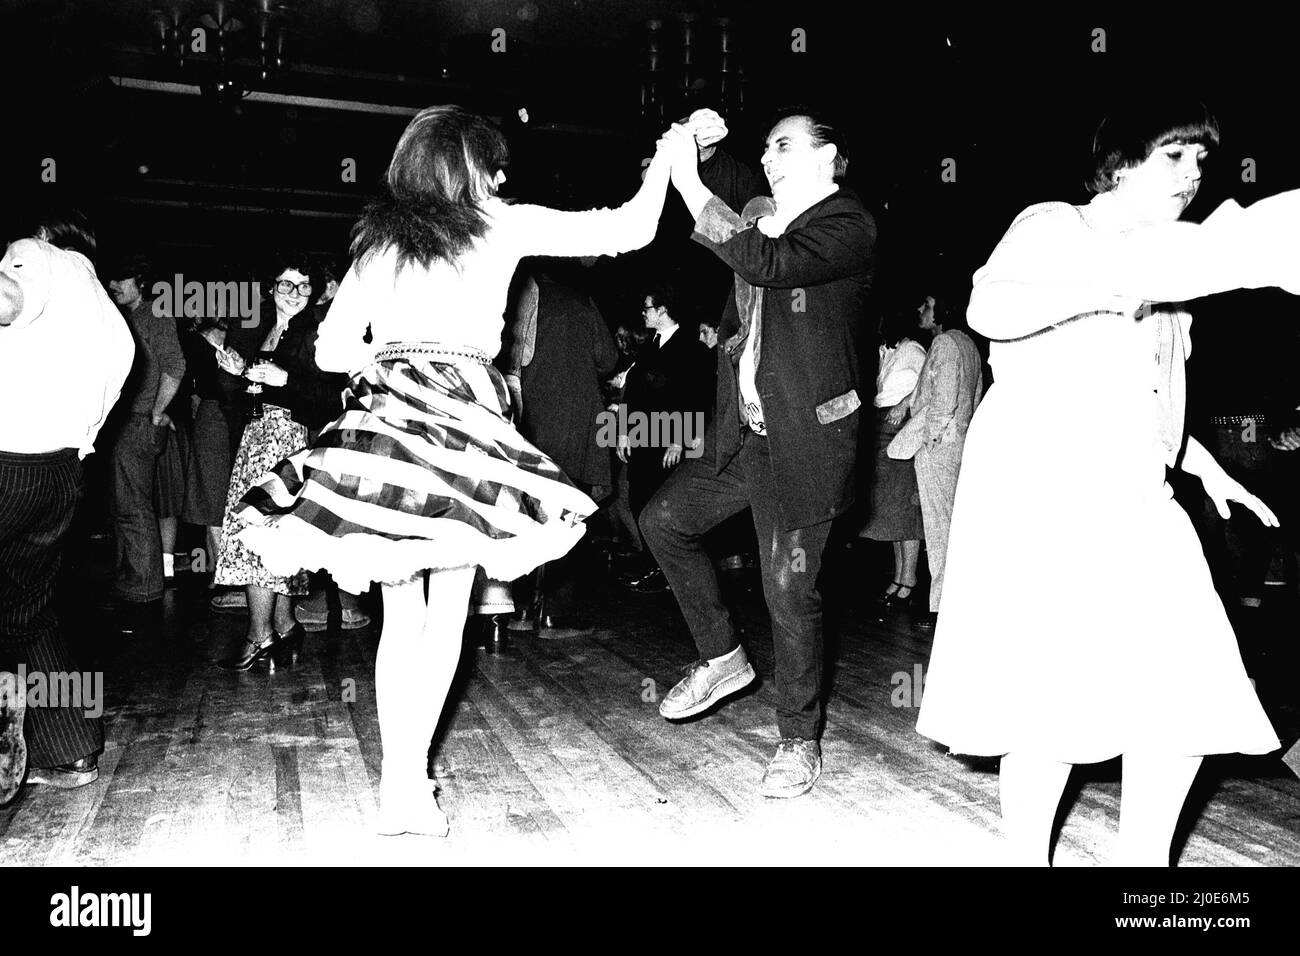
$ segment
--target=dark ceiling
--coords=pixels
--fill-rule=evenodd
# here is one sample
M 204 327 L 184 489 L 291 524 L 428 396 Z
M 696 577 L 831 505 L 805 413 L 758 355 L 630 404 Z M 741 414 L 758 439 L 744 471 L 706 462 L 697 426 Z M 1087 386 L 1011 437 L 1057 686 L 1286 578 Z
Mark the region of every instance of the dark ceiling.
M 735 131 L 731 148 L 754 159 L 763 114 L 783 102 L 808 101 L 833 106 L 851 137 L 850 181 L 882 215 L 882 251 L 900 260 L 944 254 L 962 263 L 978 262 L 1018 207 L 1043 198 L 1077 199 L 1092 130 L 1109 102 L 1137 83 L 1195 91 L 1218 111 L 1226 129 L 1217 194 L 1249 199 L 1298 182 L 1290 141 L 1296 94 L 1290 32 L 1261 13 L 1203 24 L 1171 16 L 1157 23 L 1108 14 L 973 18 L 904 6 L 887 15 L 869 4 L 808 1 L 769 4 L 734 0 L 266 0 L 0 0 L 0 58 L 12 96 L 6 111 L 0 165 L 6 189 L 0 223 L 12 231 L 25 206 L 57 200 L 85 205 L 120 242 L 226 255 L 277 242 L 340 253 L 358 210 L 374 189 L 407 117 L 378 111 L 455 101 L 502 119 L 512 141 L 511 188 L 526 199 L 571 206 L 617 203 L 631 194 L 660 122 L 700 105 L 726 106 Z M 190 50 L 183 65 L 159 47 L 159 23 L 205 28 L 203 53 Z M 648 118 L 643 109 L 651 20 L 659 21 L 661 102 Z M 263 23 L 271 49 L 283 28 L 283 66 L 263 79 L 259 43 Z M 215 24 L 239 20 L 218 63 Z M 1257 160 L 1259 181 L 1240 182 L 1241 157 Z M 943 161 L 956 160 L 956 182 L 941 180 Z M 683 64 L 683 36 L 691 33 L 691 66 Z M 50 159 L 58 164 L 55 183 L 41 178 Z M 1105 30 L 1106 51 L 1096 50 L 1097 29 Z M 354 160 L 355 183 L 342 172 Z

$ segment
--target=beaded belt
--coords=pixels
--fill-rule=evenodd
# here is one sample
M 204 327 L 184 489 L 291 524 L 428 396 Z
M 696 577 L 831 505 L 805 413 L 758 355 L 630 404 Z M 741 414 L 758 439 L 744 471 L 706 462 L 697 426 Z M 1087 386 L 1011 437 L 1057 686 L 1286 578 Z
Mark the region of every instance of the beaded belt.
M 436 343 L 418 343 L 394 342 L 383 346 L 375 355 L 375 362 L 417 357 L 435 361 L 443 361 L 453 363 L 460 361 L 471 361 L 486 365 L 491 365 L 491 358 L 482 351 L 466 346 L 443 346 Z
M 1252 423 L 1258 428 L 1267 424 L 1268 416 L 1261 414 L 1248 414 L 1244 415 L 1214 416 L 1209 420 L 1212 425 L 1223 427 L 1237 427 Z

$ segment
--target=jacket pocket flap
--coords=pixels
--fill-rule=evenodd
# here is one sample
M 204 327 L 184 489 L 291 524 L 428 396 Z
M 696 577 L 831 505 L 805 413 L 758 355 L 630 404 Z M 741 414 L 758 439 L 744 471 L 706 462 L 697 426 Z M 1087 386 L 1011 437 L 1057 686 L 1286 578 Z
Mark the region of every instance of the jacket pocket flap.
M 830 424 L 847 416 L 859 408 L 861 403 L 855 388 L 848 391 L 817 406 L 816 413 L 818 420 L 821 424 Z

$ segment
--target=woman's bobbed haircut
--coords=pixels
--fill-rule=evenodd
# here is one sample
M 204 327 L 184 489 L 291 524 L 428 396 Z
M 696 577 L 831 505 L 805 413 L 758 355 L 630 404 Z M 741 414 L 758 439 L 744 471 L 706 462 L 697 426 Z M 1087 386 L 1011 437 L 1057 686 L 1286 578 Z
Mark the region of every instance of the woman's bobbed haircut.
M 1171 143 L 1197 144 L 1211 150 L 1219 145 L 1220 132 L 1217 120 L 1203 103 L 1193 100 L 1177 100 L 1146 97 L 1132 99 L 1110 113 L 1099 126 L 1094 138 L 1092 157 L 1092 175 L 1087 184 L 1091 192 L 1101 193 L 1115 188 L 1115 172 L 1141 164 L 1157 149 Z
M 368 206 L 353 232 L 351 253 L 357 263 L 390 246 L 396 246 L 399 270 L 414 261 L 425 267 L 440 259 L 454 263 L 488 228 L 481 201 L 494 194 L 496 175 L 508 164 L 508 149 L 503 133 L 487 119 L 454 105 L 427 107 L 412 119 L 398 142 L 384 180 L 382 197 Z

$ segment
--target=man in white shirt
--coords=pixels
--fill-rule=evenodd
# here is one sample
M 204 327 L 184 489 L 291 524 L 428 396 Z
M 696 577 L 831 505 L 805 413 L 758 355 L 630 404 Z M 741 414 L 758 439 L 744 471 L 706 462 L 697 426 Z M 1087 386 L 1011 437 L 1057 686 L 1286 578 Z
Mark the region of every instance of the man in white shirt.
M 134 358 L 134 344 L 125 323 L 99 282 L 90 260 L 95 242 L 83 217 L 74 214 L 46 221 L 35 237 L 11 243 L 0 262 L 0 493 L 0 806 L 12 799 L 24 780 L 64 788 L 82 786 L 97 778 L 97 754 L 104 742 L 100 720 L 48 696 L 27 706 L 26 685 L 44 675 L 46 687 L 57 686 L 53 676 L 75 673 L 53 603 L 62 545 L 82 489 L 81 459 L 92 451 L 96 437 L 121 390 Z

